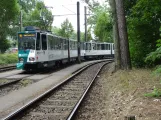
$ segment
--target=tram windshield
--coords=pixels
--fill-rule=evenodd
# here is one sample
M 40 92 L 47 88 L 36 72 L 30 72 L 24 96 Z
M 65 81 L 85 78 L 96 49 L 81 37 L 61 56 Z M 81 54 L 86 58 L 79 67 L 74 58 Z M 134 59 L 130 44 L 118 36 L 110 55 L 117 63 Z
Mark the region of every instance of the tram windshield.
M 32 33 L 25 33 L 23 34 L 19 33 L 18 36 L 18 46 L 19 50 L 23 50 L 30 49 L 35 50 L 36 36 L 36 34 L 34 33 L 30 34 Z

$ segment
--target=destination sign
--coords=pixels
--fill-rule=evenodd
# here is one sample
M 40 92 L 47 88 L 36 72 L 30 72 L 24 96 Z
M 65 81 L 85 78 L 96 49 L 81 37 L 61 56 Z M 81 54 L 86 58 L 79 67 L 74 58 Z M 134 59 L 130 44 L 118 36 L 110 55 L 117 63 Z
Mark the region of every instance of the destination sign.
M 24 37 L 35 37 L 35 34 L 24 34 Z
M 19 36 L 20 38 L 25 37 L 35 37 L 37 35 L 33 34 L 19 34 Z

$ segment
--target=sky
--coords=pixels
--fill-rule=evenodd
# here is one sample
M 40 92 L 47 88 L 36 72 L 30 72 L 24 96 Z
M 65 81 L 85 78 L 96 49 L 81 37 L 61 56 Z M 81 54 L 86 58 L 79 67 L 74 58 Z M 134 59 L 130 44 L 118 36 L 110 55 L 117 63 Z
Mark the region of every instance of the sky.
M 66 16 L 54 16 L 53 26 L 56 26 L 60 28 L 61 27 L 61 23 L 67 18 L 68 18 L 70 22 L 71 22 L 73 26 L 75 31 L 77 30 L 77 15 L 76 17 L 77 9 L 77 1 L 80 1 L 78 0 L 43 0 L 45 4 L 48 8 L 49 9 L 51 10 L 53 15 L 64 15 Z M 84 7 L 86 4 L 81 1 L 80 2 L 80 29 L 83 33 L 84 31 Z M 99 1 L 101 3 L 103 3 L 104 0 L 96 0 Z M 67 14 L 76 14 L 74 15 L 66 15 Z

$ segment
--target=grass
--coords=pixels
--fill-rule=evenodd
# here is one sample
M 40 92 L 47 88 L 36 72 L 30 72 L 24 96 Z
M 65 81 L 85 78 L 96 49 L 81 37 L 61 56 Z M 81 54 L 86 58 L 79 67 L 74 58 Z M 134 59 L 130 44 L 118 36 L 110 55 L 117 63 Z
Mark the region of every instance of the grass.
M 149 69 L 138 69 L 132 68 L 134 69 L 130 71 L 126 71 L 120 70 L 113 74 L 113 79 L 110 81 L 115 83 L 115 86 L 112 88 L 110 89 L 116 89 L 117 87 L 118 91 L 125 93 L 124 92 L 128 94 L 135 94 L 135 96 L 139 97 L 143 96 L 150 97 L 161 97 L 161 86 L 160 82 L 161 76 L 157 76 L 153 74 L 153 70 Z M 137 90 L 137 95 L 136 93 Z M 154 87 L 155 85 L 155 89 Z
M 158 81 L 158 86 L 156 87 L 155 85 L 153 91 L 148 93 L 144 94 L 144 96 L 149 97 L 161 97 L 161 88 L 160 83 L 161 85 L 161 80 Z M 161 79 L 161 73 L 160 75 L 161 71 L 161 65 L 160 65 L 159 66 L 158 65 L 152 73 L 152 75 L 155 77 L 159 77 L 157 78 Z
M 8 82 L 8 80 L 6 79 L 0 79 L 0 84 L 4 84 Z
M 4 54 L 0 54 L 0 65 L 5 65 L 10 64 L 17 63 L 18 59 L 18 57 L 17 53 L 6 53 Z
M 28 79 L 20 81 L 21 85 L 25 87 L 26 86 L 33 83 L 32 82 L 31 80 L 26 80 Z
M 147 93 L 143 95 L 146 97 L 161 97 L 161 89 L 155 88 L 154 89 L 151 93 Z

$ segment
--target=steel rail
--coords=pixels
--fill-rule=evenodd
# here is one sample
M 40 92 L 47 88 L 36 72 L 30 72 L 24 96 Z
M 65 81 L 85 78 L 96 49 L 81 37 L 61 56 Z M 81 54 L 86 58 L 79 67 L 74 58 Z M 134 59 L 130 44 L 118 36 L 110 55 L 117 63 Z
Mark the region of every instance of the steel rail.
M 45 97 L 56 89 L 58 88 L 73 78 L 77 75 L 78 75 L 89 67 L 95 64 L 107 61 L 109 60 L 104 60 L 102 61 L 96 62 L 89 64 L 78 71 L 77 71 L 73 74 L 64 80 L 60 83 L 48 90 L 40 95 L 34 99 L 30 101 L 26 104 L 10 114 L 1 120 L 12 120 L 17 116 L 22 113 L 35 103 L 39 101 L 43 98 Z M 111 62 L 110 60 L 109 62 Z
M 1 120 L 12 120 L 17 116 L 27 109 L 31 106 L 38 101 L 39 101 L 46 96 L 51 93 L 51 92 L 67 82 L 68 81 L 73 78 L 77 75 L 81 73 L 81 72 L 94 64 L 97 64 L 95 63 L 88 65 L 76 72 L 69 77 L 67 78 L 63 81 L 52 88 L 48 90 L 39 96 L 34 99 L 30 101 L 26 104 L 20 108 L 10 114 L 6 117 Z
M 23 79 L 16 79 L 18 80 L 14 80 L 10 82 L 5 83 L 0 85 L 0 89 L 9 85 L 14 84 L 20 81 L 21 80 Z
M 13 66 L 1 67 L 0 68 L 0 72 L 2 72 L 14 69 L 17 67 L 15 65 Z
M 96 74 L 92 80 L 83 94 L 79 100 L 70 114 L 67 119 L 67 120 L 71 120 L 74 116 L 79 107 L 85 96 L 88 92 L 92 85 L 96 79 L 98 75 L 102 69 L 106 64 L 111 63 L 109 62 L 105 62 L 107 63 L 103 64 Z

